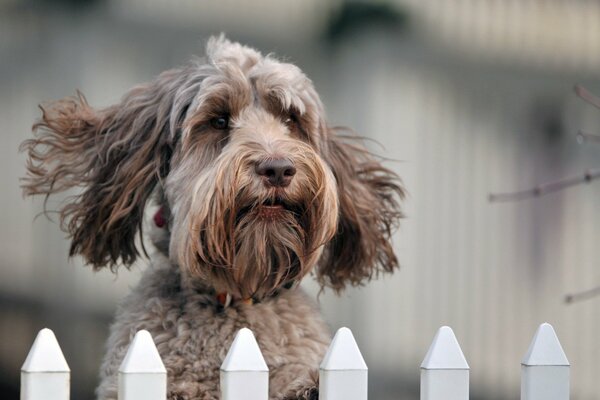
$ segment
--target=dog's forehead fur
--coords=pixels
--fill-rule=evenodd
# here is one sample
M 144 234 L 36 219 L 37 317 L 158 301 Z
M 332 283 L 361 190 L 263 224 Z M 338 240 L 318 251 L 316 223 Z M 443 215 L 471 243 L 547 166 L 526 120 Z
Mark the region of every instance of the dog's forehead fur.
M 258 51 L 254 49 L 236 42 L 232 42 L 226 38 L 222 33 L 221 35 L 212 37 L 207 41 L 206 50 L 206 54 L 211 63 L 216 64 L 224 62 L 232 62 L 232 61 L 244 69 L 249 69 L 254 65 L 262 58 L 262 54 Z
M 191 107 L 191 112 L 214 111 L 226 111 L 234 117 L 246 107 L 251 106 L 259 106 L 270 109 L 271 112 L 292 110 L 302 116 L 309 112 L 314 119 L 318 113 L 323 118 L 323 106 L 311 82 L 301 70 L 293 64 L 282 62 L 270 55 L 264 56 L 256 50 L 238 43 L 231 42 L 223 36 L 210 38 L 207 47 L 207 63 L 200 67 L 208 76 L 203 80 L 197 97 Z

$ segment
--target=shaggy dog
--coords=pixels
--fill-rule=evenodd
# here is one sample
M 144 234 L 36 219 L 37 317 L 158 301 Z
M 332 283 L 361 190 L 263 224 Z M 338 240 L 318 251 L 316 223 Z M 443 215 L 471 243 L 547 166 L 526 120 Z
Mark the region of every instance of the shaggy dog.
M 139 284 L 120 306 L 109 337 L 97 393 L 99 399 L 117 399 L 117 370 L 137 329 L 150 331 L 168 372 L 168 399 L 219 399 L 219 368 L 237 331 L 244 326 L 253 330 L 270 371 L 270 398 L 316 398 L 318 394 L 317 369 L 330 341 L 330 333 L 314 305 L 296 284 L 311 271 L 321 285 L 336 290 L 368 280 L 376 271 L 391 271 L 398 265 L 389 238 L 401 215 L 398 203 L 404 194 L 398 177 L 379 163 L 370 153 L 327 125 L 322 103 L 310 80 L 296 67 L 219 36 L 208 40 L 206 60 L 164 72 L 151 82 L 132 88 L 118 104 L 100 110 L 90 107 L 81 94 L 42 106 L 43 117 L 34 125 L 35 138 L 24 142 L 21 148 L 28 153 L 28 172 L 23 185 L 25 195 L 49 195 L 78 187 L 79 191 L 59 208 L 62 226 L 71 239 L 70 255 L 81 255 L 93 268 L 129 266 L 145 251 L 140 240 L 147 202 L 157 205 L 150 237 L 157 250 Z

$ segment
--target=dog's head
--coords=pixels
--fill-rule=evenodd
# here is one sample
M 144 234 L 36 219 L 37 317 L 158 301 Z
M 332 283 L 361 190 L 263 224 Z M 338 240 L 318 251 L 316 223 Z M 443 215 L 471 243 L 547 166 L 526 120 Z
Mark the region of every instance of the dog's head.
M 339 291 L 348 283 L 355 285 L 371 277 L 376 270 L 391 271 L 398 264 L 390 242 L 391 230 L 401 216 L 398 203 L 404 192 L 396 175 L 379 164 L 365 149 L 327 126 L 321 101 L 310 80 L 296 67 L 219 36 L 208 41 L 206 62 L 194 62 L 185 67 L 164 72 L 151 83 L 133 88 L 118 105 L 94 111 L 81 95 L 44 105 L 42 118 L 34 127 L 36 137 L 23 143 L 23 149 L 28 152 L 28 173 L 23 185 L 25 194 L 51 194 L 78 186 L 83 189 L 60 209 L 62 225 L 72 239 L 70 255 L 81 254 L 93 267 L 131 265 L 139 255 L 136 236 L 141 230 L 146 202 L 154 195 L 168 223 L 161 229 L 168 244 L 162 248 L 188 279 L 197 280 L 237 297 L 264 296 L 289 283 L 299 280 L 315 266 L 318 281 Z

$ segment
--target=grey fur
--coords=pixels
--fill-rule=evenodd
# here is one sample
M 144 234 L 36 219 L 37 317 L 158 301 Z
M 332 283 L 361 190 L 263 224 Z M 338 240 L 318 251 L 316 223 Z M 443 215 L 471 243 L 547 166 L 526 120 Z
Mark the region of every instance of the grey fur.
M 179 272 L 163 257 L 159 254 L 140 282 L 119 308 L 107 345 L 107 352 L 101 370 L 101 383 L 97 391 L 100 400 L 117 400 L 117 370 L 137 329 L 150 330 L 168 372 L 168 400 L 219 399 L 219 368 L 237 331 L 245 326 L 253 331 L 269 368 L 270 394 L 271 399 L 294 398 L 307 389 L 317 387 L 317 367 L 322 359 L 330 340 L 329 330 L 321 318 L 315 305 L 299 288 L 283 289 L 278 296 L 265 299 L 260 304 L 249 305 L 237 302 L 222 310 L 210 289 L 183 289 Z

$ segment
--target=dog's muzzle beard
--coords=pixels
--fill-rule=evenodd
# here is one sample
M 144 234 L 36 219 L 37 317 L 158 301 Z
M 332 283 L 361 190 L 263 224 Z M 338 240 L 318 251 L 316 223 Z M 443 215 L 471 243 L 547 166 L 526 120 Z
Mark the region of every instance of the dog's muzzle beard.
M 273 198 L 265 200 L 255 200 L 250 204 L 236 200 L 236 204 L 219 217 L 223 220 L 222 232 L 210 228 L 200 229 L 197 244 L 197 261 L 198 275 L 207 279 L 217 292 L 225 292 L 238 299 L 262 298 L 273 294 L 280 288 L 302 278 L 308 271 L 308 264 L 320 247 L 310 233 L 317 221 L 312 221 L 311 215 L 319 214 L 316 210 L 307 208 L 307 204 L 291 203 Z
M 233 197 L 214 194 L 208 200 L 207 214 L 192 216 L 189 241 L 187 271 L 190 277 L 210 286 L 218 293 L 228 293 L 235 299 L 260 299 L 273 295 L 281 288 L 297 282 L 311 270 L 322 253 L 323 245 L 332 238 L 337 222 L 337 198 L 332 189 L 306 190 L 306 197 L 299 199 L 291 199 L 276 191 L 267 191 L 258 197 L 250 190 L 241 189 L 239 193 Z

